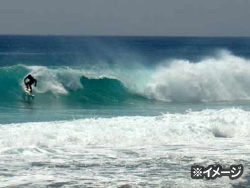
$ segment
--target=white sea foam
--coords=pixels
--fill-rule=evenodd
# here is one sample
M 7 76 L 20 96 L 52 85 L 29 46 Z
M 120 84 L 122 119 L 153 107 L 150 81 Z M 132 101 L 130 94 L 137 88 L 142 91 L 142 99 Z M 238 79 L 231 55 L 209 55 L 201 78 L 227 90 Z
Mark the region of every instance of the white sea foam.
M 250 100 L 250 60 L 235 56 L 226 51 L 222 51 L 217 57 L 210 58 L 206 58 L 196 63 L 191 62 L 187 60 L 174 60 L 165 64 L 164 63 L 155 70 L 150 82 L 147 83 L 143 93 L 150 98 L 168 101 L 223 101 L 246 100 Z
M 188 112 L 184 114 L 168 114 L 152 117 L 134 116 L 126 117 L 100 118 L 65 121 L 43 122 L 0 125 L 0 168 L 8 169 L 2 173 L 1 186 L 19 186 L 23 185 L 27 187 L 68 185 L 68 186 L 115 187 L 124 185 L 138 187 L 149 185 L 153 187 L 163 187 L 167 186 L 175 188 L 180 187 L 226 187 L 231 188 L 234 184 L 245 183 L 243 178 L 233 181 L 226 177 L 211 181 L 199 181 L 190 179 L 190 165 L 201 164 L 205 166 L 212 164 L 219 164 L 227 166 L 242 163 L 246 169 L 243 177 L 248 174 L 249 157 L 250 113 L 241 109 L 224 109 L 222 110 L 205 110 L 198 112 Z
M 65 67 L 60 67 L 52 68 L 54 67 L 34 66 L 25 66 L 30 72 L 34 77 L 36 77 L 39 82 L 38 87 L 33 89 L 38 93 L 45 93 L 49 91 L 55 94 L 67 94 L 69 89 L 70 90 L 75 91 L 83 88 L 83 86 L 80 81 L 81 77 L 85 76 L 89 78 L 96 78 L 96 79 L 105 77 L 114 78 L 114 77 L 111 72 L 107 70 L 103 70 L 101 75 L 100 71 L 92 70 L 87 70 L 83 68 L 78 68 L 80 69 L 75 68 Z
M 27 147 L 35 145 L 41 145 L 49 147 L 64 147 L 73 145 L 86 146 L 133 146 L 156 145 L 162 145 L 174 143 L 190 141 L 195 143 L 200 140 L 209 140 L 217 137 L 230 138 L 248 138 L 250 135 L 250 129 L 249 125 L 250 119 L 250 113 L 240 109 L 225 109 L 221 110 L 205 110 L 198 112 L 188 112 L 184 114 L 168 114 L 152 117 L 137 116 L 125 117 L 82 119 L 83 120 L 63 121 L 30 123 L 26 123 L 3 125 L 0 128 L 0 134 L 2 138 L 0 145 L 2 149 L 6 149 L 10 147 Z
M 44 93 L 50 91 L 54 93 L 67 94 L 67 90 L 65 89 L 63 85 L 58 79 L 58 77 L 54 70 L 41 66 L 29 66 L 31 67 L 27 67 L 31 70 L 30 75 L 31 73 L 34 77 L 35 76 L 39 83 L 37 88 L 34 88 L 34 90 L 38 93 Z

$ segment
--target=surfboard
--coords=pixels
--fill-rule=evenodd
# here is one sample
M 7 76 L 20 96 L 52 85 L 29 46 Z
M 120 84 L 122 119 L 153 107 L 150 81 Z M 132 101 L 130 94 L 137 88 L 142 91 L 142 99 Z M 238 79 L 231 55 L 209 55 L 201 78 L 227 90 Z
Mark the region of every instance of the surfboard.
M 25 92 L 26 94 L 33 97 L 36 96 L 32 94 L 30 89 L 27 89 L 26 87 Z

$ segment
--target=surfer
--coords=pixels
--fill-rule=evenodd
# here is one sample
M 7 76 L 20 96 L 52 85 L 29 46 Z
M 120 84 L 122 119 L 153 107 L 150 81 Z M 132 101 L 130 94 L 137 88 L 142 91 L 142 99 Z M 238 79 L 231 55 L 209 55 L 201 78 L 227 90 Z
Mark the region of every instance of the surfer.
M 35 82 L 35 86 L 36 88 L 37 81 L 33 76 L 29 74 L 29 75 L 25 77 L 24 82 L 26 86 L 26 90 L 30 92 L 31 94 L 32 92 L 32 87 L 31 87 Z M 28 78 L 28 82 L 27 80 Z

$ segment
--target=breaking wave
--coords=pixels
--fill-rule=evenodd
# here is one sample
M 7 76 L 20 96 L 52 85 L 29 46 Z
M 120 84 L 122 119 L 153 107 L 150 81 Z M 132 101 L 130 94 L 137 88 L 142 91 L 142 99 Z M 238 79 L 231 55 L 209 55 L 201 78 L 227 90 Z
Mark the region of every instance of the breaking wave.
M 193 101 L 197 102 L 204 101 L 225 101 L 246 100 L 250 100 L 250 60 L 235 56 L 223 50 L 217 57 L 211 58 L 207 58 L 199 62 L 195 63 L 185 60 L 174 60 L 157 68 L 149 83 L 145 86 L 145 94 L 150 98 L 167 101 Z
M 82 103 L 82 102 L 93 103 L 99 102 L 104 103 L 114 103 L 127 102 L 133 100 L 145 100 L 150 99 L 175 102 L 195 102 L 250 100 L 250 61 L 241 57 L 237 57 L 226 51 L 215 57 L 206 58 L 199 62 L 192 62 L 185 60 L 173 60 L 161 63 L 161 65 L 156 67 L 145 67 L 121 69 L 103 70 L 90 70 L 82 68 L 57 66 L 59 67 L 31 66 L 18 65 L 0 68 L 0 85 L 1 99 L 6 101 L 20 99 L 23 94 L 23 79 L 29 72 L 38 79 L 38 85 L 34 90 L 38 99 L 40 98 L 43 103 L 47 100 L 59 100 Z
M 250 134 L 250 129 L 248 123 L 250 119 L 250 113 L 241 109 L 231 108 L 230 109 L 214 110 L 205 110 L 198 112 L 188 112 L 184 114 L 164 114 L 160 116 L 149 117 L 141 116 L 133 116 L 106 118 L 91 118 L 69 121 L 40 122 L 9 124 L 0 127 L 0 134 L 3 140 L 8 140 L 8 143 L 2 142 L 0 144 L 1 148 L 16 147 L 28 147 L 31 145 L 37 145 L 59 147 L 65 147 L 69 145 L 76 146 L 76 145 L 85 146 L 129 146 L 150 145 L 175 144 L 179 141 L 183 143 L 187 141 L 197 143 L 206 140 L 210 140 L 218 137 L 229 138 L 248 138 Z M 23 135 L 26 135 L 25 140 Z M 5 129 L 7 125 L 8 130 Z

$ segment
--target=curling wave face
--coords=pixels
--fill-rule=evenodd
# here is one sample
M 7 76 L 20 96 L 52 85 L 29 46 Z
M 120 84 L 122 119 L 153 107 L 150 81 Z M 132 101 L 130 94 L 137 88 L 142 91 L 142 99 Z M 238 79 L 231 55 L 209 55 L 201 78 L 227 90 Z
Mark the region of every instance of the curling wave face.
M 1 67 L 0 72 L 1 96 L 0 100 L 19 100 L 22 95 L 23 79 L 29 72 L 38 79 L 38 86 L 34 90 L 41 102 L 48 101 L 64 101 L 83 103 L 118 103 L 123 102 L 152 99 L 164 101 L 179 102 L 202 102 L 225 101 L 250 100 L 250 61 L 243 58 L 235 56 L 225 51 L 216 57 L 210 58 L 206 58 L 199 62 L 194 63 L 186 60 L 177 60 L 177 59 L 162 63 L 155 67 L 150 67 L 142 66 L 135 68 L 126 69 L 118 68 L 106 70 L 90 70 L 82 68 L 61 66 L 57 67 L 31 66 L 18 65 L 9 67 Z
M 43 103 L 47 101 L 49 103 L 53 101 L 67 102 L 71 102 L 98 103 L 98 102 L 105 103 L 112 103 L 121 102 L 132 99 L 136 99 L 143 98 L 137 95 L 130 92 L 120 80 L 104 75 L 91 77 L 88 73 L 82 70 L 73 69 L 68 67 L 54 67 L 32 66 L 16 65 L 18 66 L 4 67 L 0 69 L 0 83 L 2 86 L 0 90 L 1 92 L 1 99 L 5 101 L 10 101 L 21 100 L 23 93 L 24 86 L 23 82 L 23 78 L 29 73 L 33 75 L 38 81 L 37 87 L 33 87 L 34 93 L 38 94 L 35 99 Z

